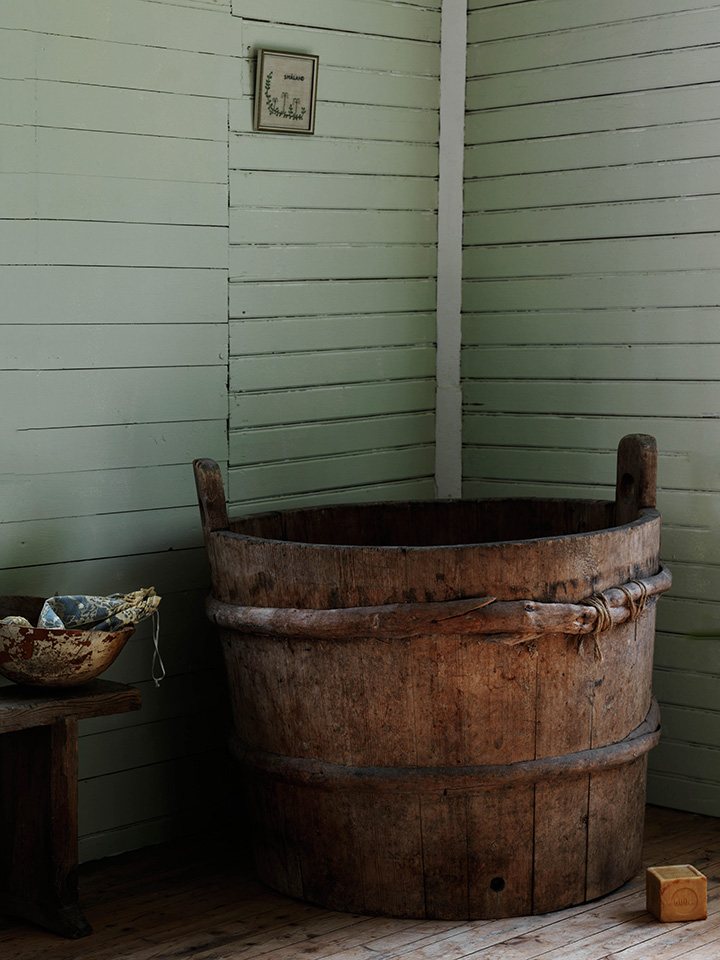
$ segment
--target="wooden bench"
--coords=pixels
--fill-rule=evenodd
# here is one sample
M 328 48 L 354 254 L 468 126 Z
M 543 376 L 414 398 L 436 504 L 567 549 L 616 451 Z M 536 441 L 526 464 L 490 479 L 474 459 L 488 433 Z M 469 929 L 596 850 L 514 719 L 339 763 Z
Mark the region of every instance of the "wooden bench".
M 141 705 L 140 692 L 135 688 L 110 681 L 96 680 L 79 687 L 49 690 L 14 685 L 0 688 L 0 914 L 23 918 L 67 937 L 77 938 L 91 934 L 92 928 L 79 908 L 77 875 L 78 857 L 78 720 L 138 710 Z

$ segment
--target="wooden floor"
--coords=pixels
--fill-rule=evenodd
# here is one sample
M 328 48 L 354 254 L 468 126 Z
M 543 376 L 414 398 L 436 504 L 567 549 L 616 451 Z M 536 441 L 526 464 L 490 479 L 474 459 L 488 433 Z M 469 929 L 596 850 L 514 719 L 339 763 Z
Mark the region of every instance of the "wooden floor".
M 708 920 L 691 923 L 659 924 L 645 910 L 644 874 L 640 873 L 620 890 L 595 902 L 544 916 L 493 921 L 449 922 L 382 919 L 335 913 L 268 892 L 256 879 L 244 856 L 232 855 L 226 844 L 179 844 L 157 847 L 84 866 L 81 870 L 81 902 L 95 932 L 84 940 L 70 941 L 0 917 L 0 959 L 7 960 L 227 960 L 231 958 L 281 960 L 515 960 L 538 958 L 570 960 L 720 960 L 720 820 L 648 807 L 645 848 L 646 864 L 691 863 L 708 876 Z

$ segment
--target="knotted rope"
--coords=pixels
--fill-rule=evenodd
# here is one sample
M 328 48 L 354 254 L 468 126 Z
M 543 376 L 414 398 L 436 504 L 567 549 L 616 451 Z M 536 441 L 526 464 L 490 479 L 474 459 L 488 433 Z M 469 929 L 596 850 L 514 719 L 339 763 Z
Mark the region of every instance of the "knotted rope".
M 587 598 L 580 602 L 584 605 L 593 607 L 597 613 L 596 621 L 591 635 L 594 645 L 594 654 L 597 661 L 602 662 L 603 656 L 598 637 L 613 627 L 613 620 L 611 608 L 605 595 L 601 592 Z M 629 622 L 633 623 L 644 613 L 648 598 L 648 591 L 647 586 L 643 581 L 635 579 L 624 585 L 618 587 L 625 597 L 630 613 Z M 640 595 L 636 602 L 629 588 L 630 584 L 639 587 Z M 583 636 L 579 638 L 578 650 L 582 648 Z

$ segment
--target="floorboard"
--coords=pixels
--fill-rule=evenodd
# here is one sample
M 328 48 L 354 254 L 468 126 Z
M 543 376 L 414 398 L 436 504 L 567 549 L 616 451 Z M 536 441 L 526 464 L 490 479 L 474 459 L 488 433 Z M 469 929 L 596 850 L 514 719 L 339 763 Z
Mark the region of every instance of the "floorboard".
M 471 922 L 399 920 L 336 913 L 275 894 L 257 880 L 246 851 L 219 840 L 167 844 L 82 866 L 80 884 L 82 906 L 95 931 L 89 938 L 71 942 L 8 918 L 0 918 L 0 959 L 7 960 L 300 960 L 552 960 L 720 960 L 720 819 L 651 807 L 647 809 L 644 864 L 691 863 L 708 876 L 708 920 L 689 923 L 659 923 L 645 911 L 644 872 L 613 893 L 593 902 L 542 916 Z

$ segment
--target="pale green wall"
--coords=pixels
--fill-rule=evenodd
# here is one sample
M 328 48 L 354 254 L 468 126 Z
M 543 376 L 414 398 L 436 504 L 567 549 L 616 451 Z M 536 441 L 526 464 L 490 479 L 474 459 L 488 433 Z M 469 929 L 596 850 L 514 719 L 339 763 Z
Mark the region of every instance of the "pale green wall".
M 248 510 L 340 500 L 393 499 L 434 495 L 435 329 L 440 1 L 418 5 L 374 0 L 235 0 L 232 12 L 244 16 L 244 96 L 230 106 L 230 498 Z M 252 132 L 254 54 L 260 48 L 316 53 L 320 58 L 317 123 L 312 137 Z
M 664 519 L 662 555 L 675 576 L 672 592 L 660 601 L 654 687 L 663 707 L 663 738 L 651 757 L 649 799 L 673 807 L 720 815 L 720 497 L 718 334 L 720 209 L 717 194 L 720 148 L 716 49 L 708 44 L 720 25 L 720 6 L 693 0 L 524 0 L 511 4 L 471 0 L 468 56 L 465 215 L 464 354 L 464 495 L 612 496 L 616 443 L 627 432 L 656 435 L 659 447 L 659 503 Z
M 82 724 L 81 856 L 86 859 L 155 841 L 192 827 L 224 790 L 222 674 L 202 610 L 207 578 L 189 463 L 197 455 L 222 462 L 235 510 L 291 503 L 433 495 L 439 4 L 368 0 L 78 0 L 35 0 L 0 11 L 0 197 L 3 310 L 1 579 L 3 593 L 106 592 L 153 584 L 162 595 L 162 643 L 169 676 L 157 691 L 150 680 L 150 630 L 142 629 L 107 676 L 142 686 L 142 713 Z M 666 731 L 650 783 L 653 800 L 718 812 L 716 641 L 687 635 L 717 630 L 718 577 L 713 548 L 718 465 L 713 445 L 718 407 L 713 358 L 716 288 L 714 182 L 718 162 L 713 53 L 702 45 L 715 28 L 715 11 L 667 0 L 637 3 L 628 24 L 626 3 L 555 0 L 495 4 L 474 2 L 471 15 L 466 207 L 465 362 L 466 493 L 609 491 L 617 439 L 631 429 L 652 432 L 660 440 L 664 551 L 676 577 L 673 595 L 662 601 L 656 687 L 663 700 Z M 251 131 L 252 62 L 261 45 L 316 52 L 321 60 L 317 133 L 304 139 Z
M 231 7 L 230 0 L 29 0 L 3 4 L 0 13 L 0 273 L 2 281 L 2 427 L 0 583 L 3 594 L 104 593 L 154 585 L 161 595 L 161 645 L 169 676 L 157 690 L 150 679 L 151 630 L 141 629 L 106 676 L 139 685 L 145 702 L 141 713 L 81 724 L 80 853 L 87 859 L 153 842 L 199 825 L 225 792 L 223 684 L 216 643 L 202 612 L 208 579 L 190 464 L 199 455 L 230 465 L 229 490 L 238 510 L 276 502 L 433 495 L 435 229 L 438 121 L 439 1 L 418 5 L 388 0 L 247 0 Z M 259 45 L 319 53 L 321 63 L 317 131 L 312 137 L 262 135 L 251 132 L 252 64 Z
M 157 690 L 150 679 L 152 649 L 149 628 L 141 628 L 105 676 L 139 685 L 145 705 L 140 713 L 81 724 L 80 854 L 86 859 L 160 839 L 195 823 L 194 811 L 206 809 L 221 768 L 222 749 L 216 705 L 220 677 L 215 644 L 201 612 L 206 572 L 189 462 L 199 453 L 227 460 L 227 118 L 229 94 L 241 86 L 240 27 L 223 8 L 112 0 L 36 1 L 2 4 L 0 28 L 3 119 L 0 184 L 2 215 L 2 423 L 0 583 L 5 594 L 106 593 L 153 585 L 161 595 L 161 644 L 169 677 Z

